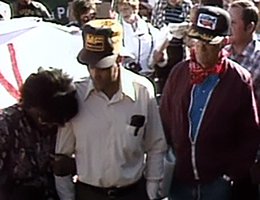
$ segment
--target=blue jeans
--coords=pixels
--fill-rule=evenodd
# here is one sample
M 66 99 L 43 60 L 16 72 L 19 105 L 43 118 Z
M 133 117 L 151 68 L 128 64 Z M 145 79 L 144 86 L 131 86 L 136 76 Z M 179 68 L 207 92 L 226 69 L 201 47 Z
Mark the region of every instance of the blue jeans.
M 220 177 L 214 181 L 207 184 L 198 184 L 194 186 L 186 185 L 175 180 L 173 180 L 169 197 L 170 200 L 230 200 L 231 196 L 231 185 L 229 181 L 227 181 L 221 177 Z

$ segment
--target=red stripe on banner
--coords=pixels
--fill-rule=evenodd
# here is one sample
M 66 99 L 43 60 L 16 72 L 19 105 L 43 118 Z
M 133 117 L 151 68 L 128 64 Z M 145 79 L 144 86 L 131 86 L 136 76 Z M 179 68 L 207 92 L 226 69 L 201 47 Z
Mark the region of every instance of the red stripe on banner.
M 19 99 L 20 95 L 19 91 L 15 88 L 14 87 L 10 82 L 6 80 L 6 79 L 0 71 L 0 83 L 7 91 L 10 95 L 11 95 L 17 100 Z
M 19 88 L 21 87 L 23 82 L 21 76 L 17 63 L 15 50 L 14 49 L 13 44 L 9 43 L 11 44 L 8 44 L 8 48 L 12 65 L 12 68 L 15 79 L 17 83 L 18 87 Z M 4 76 L 0 71 L 0 83 L 7 91 L 7 92 L 17 100 L 19 100 L 20 96 L 20 93 L 18 88 L 17 90 Z
M 17 64 L 16 53 L 14 49 L 14 47 L 12 43 L 11 43 L 9 44 L 8 45 L 8 49 L 10 54 L 12 65 L 13 72 L 17 83 L 19 89 L 21 87 L 23 83 L 21 75 Z

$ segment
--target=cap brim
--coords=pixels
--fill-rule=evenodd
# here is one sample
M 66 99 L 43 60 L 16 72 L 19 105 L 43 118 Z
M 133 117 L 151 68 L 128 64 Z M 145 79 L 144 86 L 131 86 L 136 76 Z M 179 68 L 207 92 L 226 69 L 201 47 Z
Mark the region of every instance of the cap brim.
M 188 33 L 188 35 L 189 37 L 197 39 L 202 40 L 209 43 L 210 44 L 218 44 L 226 37 L 222 36 L 216 36 L 204 33 L 199 32 L 199 31 L 194 28 L 191 28 Z
M 92 68 L 101 68 L 103 69 L 112 67 L 114 63 L 115 63 L 118 56 L 117 54 L 108 55 L 104 57 L 100 57 L 95 54 L 91 54 L 93 53 L 87 51 L 87 50 L 83 48 L 79 53 L 77 57 L 78 62 L 82 64 L 87 65 Z
M 115 63 L 118 57 L 118 55 L 114 54 L 113 55 L 107 56 L 103 58 L 94 65 L 92 67 L 90 64 L 90 67 L 99 68 L 103 69 L 112 67 Z
M 87 53 L 85 49 L 84 48 L 82 49 L 81 50 L 78 54 L 77 59 L 79 63 L 84 64 L 89 64 L 86 62 L 87 58 Z

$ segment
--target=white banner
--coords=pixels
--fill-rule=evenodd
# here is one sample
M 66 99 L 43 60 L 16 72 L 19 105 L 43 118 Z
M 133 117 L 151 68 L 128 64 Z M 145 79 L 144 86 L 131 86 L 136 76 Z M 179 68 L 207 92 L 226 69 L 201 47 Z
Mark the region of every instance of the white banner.
M 17 102 L 18 98 L 17 95 L 19 91 L 19 86 L 31 73 L 36 72 L 39 67 L 47 68 L 52 67 L 59 68 L 68 73 L 76 81 L 83 77 L 88 76 L 88 72 L 87 67 L 78 63 L 76 58 L 83 45 L 81 31 L 75 27 L 66 27 L 52 23 L 44 22 L 37 18 L 19 18 L 0 22 L 0 109 L 11 105 Z

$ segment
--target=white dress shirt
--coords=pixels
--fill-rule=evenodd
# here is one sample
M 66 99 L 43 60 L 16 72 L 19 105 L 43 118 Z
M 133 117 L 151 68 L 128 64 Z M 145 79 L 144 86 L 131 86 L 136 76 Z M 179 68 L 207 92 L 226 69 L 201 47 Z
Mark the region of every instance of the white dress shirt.
M 121 86 L 118 92 L 109 100 L 105 94 L 95 90 L 90 77 L 77 85 L 77 92 L 79 103 L 79 112 L 76 117 L 59 130 L 56 148 L 56 153 L 63 153 L 69 155 L 75 154 L 76 162 L 77 166 L 78 180 L 84 183 L 99 187 L 120 187 L 132 184 L 138 180 L 145 174 L 148 183 L 154 183 L 158 186 L 163 174 L 163 157 L 166 150 L 166 144 L 156 101 L 154 94 L 154 88 L 150 81 L 144 77 L 135 74 L 121 67 L 120 70 L 121 82 Z M 65 200 L 71 199 L 72 188 L 59 186 L 68 184 L 68 179 L 59 177 L 56 182 L 59 195 Z M 136 128 L 130 125 L 132 115 L 141 115 L 145 116 L 145 120 L 144 124 L 138 131 L 136 137 L 134 134 Z M 150 184 L 150 188 L 147 192 L 151 199 L 155 197 L 158 187 L 154 187 L 155 184 Z

